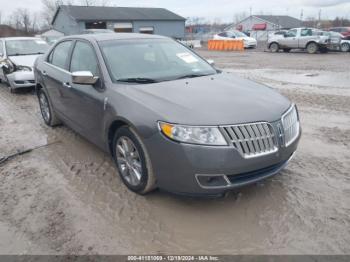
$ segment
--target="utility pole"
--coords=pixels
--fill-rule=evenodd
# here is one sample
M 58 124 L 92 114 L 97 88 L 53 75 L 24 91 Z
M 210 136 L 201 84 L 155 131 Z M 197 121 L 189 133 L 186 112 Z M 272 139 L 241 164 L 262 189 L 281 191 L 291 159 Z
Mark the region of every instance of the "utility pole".
M 253 27 L 252 22 L 252 7 L 248 8 L 250 9 L 250 31 L 251 31 Z
M 320 8 L 319 12 L 318 17 L 319 15 L 318 19 L 320 28 L 321 26 L 321 14 L 322 10 Z
M 303 22 L 303 9 L 301 9 L 300 17 L 301 25 L 299 26 L 302 26 Z

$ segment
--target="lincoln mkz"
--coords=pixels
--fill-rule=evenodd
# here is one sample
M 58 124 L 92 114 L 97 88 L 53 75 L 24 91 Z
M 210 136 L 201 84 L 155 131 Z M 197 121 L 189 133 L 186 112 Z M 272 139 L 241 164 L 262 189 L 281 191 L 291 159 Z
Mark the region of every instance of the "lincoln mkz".
M 228 73 L 222 72 L 191 50 L 174 40 L 160 36 L 122 33 L 106 34 L 84 35 L 67 37 L 60 40 L 44 55 L 37 59 L 35 66 L 36 88 L 43 119 L 47 125 L 52 126 L 64 123 L 110 154 L 114 160 L 122 180 L 129 189 L 140 194 L 145 194 L 157 188 L 180 194 L 217 196 L 235 188 L 255 183 L 279 173 L 288 163 L 296 150 L 301 133 L 297 107 L 286 98 L 270 88 Z

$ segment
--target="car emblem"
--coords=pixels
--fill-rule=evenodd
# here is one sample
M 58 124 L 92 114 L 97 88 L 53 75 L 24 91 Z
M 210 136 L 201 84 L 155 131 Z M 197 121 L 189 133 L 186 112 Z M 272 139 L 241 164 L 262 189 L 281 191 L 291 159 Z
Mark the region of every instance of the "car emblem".
M 284 131 L 281 124 L 279 123 L 277 124 L 278 136 L 278 140 L 281 146 L 282 145 L 284 144 Z

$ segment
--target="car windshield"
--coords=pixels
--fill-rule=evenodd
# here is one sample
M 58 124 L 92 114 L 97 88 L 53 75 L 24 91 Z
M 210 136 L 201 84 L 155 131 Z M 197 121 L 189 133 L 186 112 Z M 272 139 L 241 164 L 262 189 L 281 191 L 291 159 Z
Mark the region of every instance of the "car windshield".
M 6 43 L 6 51 L 8 56 L 27 55 L 37 54 L 41 54 L 45 53 L 49 46 L 44 40 L 40 39 L 23 39 L 19 40 L 7 40 Z
M 247 35 L 239 31 L 235 31 L 236 37 L 247 37 Z
M 173 80 L 183 78 L 197 77 L 205 75 L 217 74 L 216 70 L 200 57 L 187 48 L 173 40 L 167 39 L 139 39 L 135 40 L 113 40 L 103 41 L 99 43 L 108 69 L 113 82 L 124 82 L 147 83 Z

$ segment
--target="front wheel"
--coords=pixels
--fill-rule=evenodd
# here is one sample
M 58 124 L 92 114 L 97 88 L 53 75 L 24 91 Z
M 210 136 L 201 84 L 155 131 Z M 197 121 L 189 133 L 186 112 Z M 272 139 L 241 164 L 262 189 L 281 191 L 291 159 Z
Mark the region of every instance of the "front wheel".
M 57 125 L 61 124 L 61 122 L 56 115 L 54 110 L 52 106 L 44 89 L 40 89 L 39 91 L 38 89 L 38 96 L 41 113 L 44 121 L 47 125 L 52 127 Z
M 278 43 L 272 43 L 271 42 L 270 47 L 271 52 L 275 53 L 279 51 L 279 47 Z
M 145 194 L 155 189 L 156 185 L 156 180 L 153 171 L 151 161 L 145 146 L 136 132 L 132 128 L 124 126 L 124 127 L 119 128 L 115 134 L 113 141 L 113 156 L 119 172 L 119 174 L 124 184 L 132 191 L 139 194 Z
M 350 43 L 342 43 L 341 46 L 341 51 L 344 52 L 349 52 L 350 50 Z
M 308 44 L 306 48 L 308 53 L 310 54 L 314 54 L 317 53 L 317 52 L 319 48 L 319 47 L 316 43 L 312 42 Z

